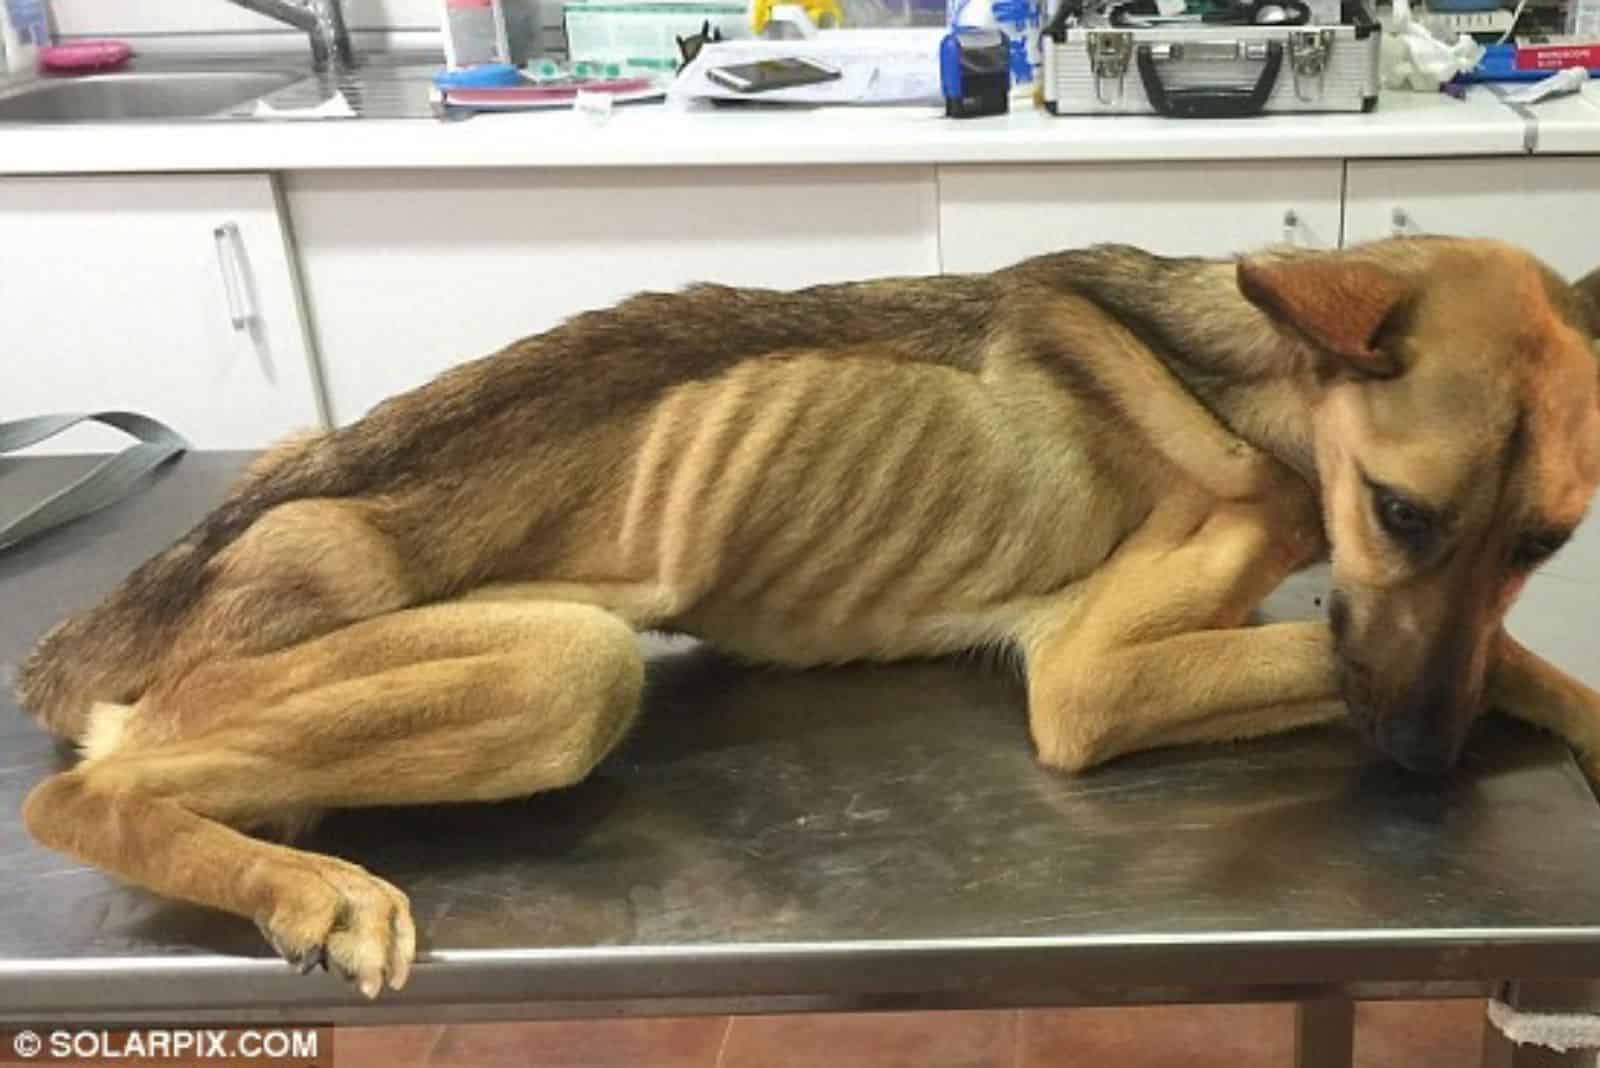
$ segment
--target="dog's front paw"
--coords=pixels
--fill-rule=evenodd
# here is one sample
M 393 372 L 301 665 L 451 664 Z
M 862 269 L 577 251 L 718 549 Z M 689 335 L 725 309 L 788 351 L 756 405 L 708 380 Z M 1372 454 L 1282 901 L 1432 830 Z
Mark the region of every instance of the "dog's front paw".
M 398 889 L 355 865 L 324 857 L 309 857 L 305 866 L 286 874 L 271 909 L 256 922 L 273 948 L 303 974 L 320 965 L 355 983 L 366 997 L 375 998 L 385 984 L 398 991 L 406 983 L 415 951 L 415 930 L 407 897 Z

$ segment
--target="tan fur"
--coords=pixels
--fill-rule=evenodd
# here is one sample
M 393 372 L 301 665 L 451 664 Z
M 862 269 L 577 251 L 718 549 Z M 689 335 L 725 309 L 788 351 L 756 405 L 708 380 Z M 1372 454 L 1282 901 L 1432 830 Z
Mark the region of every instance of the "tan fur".
M 1024 663 L 1032 734 L 1045 764 L 1075 770 L 1143 747 L 1254 736 L 1355 711 L 1376 740 L 1407 760 L 1421 743 L 1451 752 L 1489 695 L 1600 756 L 1600 698 L 1515 645 L 1499 628 L 1527 568 L 1508 564 L 1510 550 L 1576 523 L 1600 479 L 1600 377 L 1586 333 L 1594 305 L 1523 254 L 1486 241 L 1396 241 L 1325 255 L 1277 250 L 1237 263 L 1163 260 L 1120 247 L 1042 257 L 987 276 L 881 281 L 780 293 L 701 287 L 678 296 L 643 295 L 456 370 L 329 436 L 292 441 L 259 461 L 211 517 L 136 573 L 100 607 L 50 633 L 22 671 L 21 695 L 48 726 L 79 739 L 88 758 L 31 793 L 23 817 L 38 839 L 158 892 L 251 917 L 291 962 L 337 968 L 369 995 L 406 981 L 416 940 L 403 893 L 351 864 L 246 836 L 240 829 L 289 829 L 329 807 L 505 798 L 581 780 L 629 728 L 643 683 L 635 629 L 676 629 L 753 659 L 795 666 L 1001 648 Z M 1241 629 L 1263 595 L 1331 545 L 1338 606 L 1334 621 Z M 1400 483 L 1450 516 L 1443 548 L 1409 551 L 1378 525 L 1369 481 Z
M 91 710 L 85 733 L 80 742 L 79 749 L 85 764 L 107 757 L 120 747 L 133 706 L 106 702 L 97 702 Z

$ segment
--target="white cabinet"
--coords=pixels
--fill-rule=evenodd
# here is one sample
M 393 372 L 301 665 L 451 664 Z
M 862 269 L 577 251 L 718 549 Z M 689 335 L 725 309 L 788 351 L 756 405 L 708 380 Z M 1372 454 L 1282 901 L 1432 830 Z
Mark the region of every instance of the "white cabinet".
M 1600 689 L 1600 654 L 1595 633 L 1600 614 L 1600 582 L 1573 580 L 1542 572 L 1531 579 L 1509 616 L 1507 628 L 1520 642 L 1593 688 Z
M 1127 242 L 1166 255 L 1224 255 L 1287 240 L 1313 247 L 1335 247 L 1339 243 L 1342 166 L 1338 161 L 952 166 L 938 169 L 942 269 L 952 272 L 982 271 L 1004 266 L 1029 256 L 1102 242 Z
M 162 419 L 200 448 L 257 448 L 289 431 L 318 425 L 318 392 L 290 256 L 268 175 L 239 175 L 0 179 L 0 319 L 6 333 L 0 347 L 0 419 L 55 412 L 131 409 Z M 126 445 L 127 438 L 99 427 L 81 427 L 43 447 L 53 451 L 96 451 Z
M 548 329 L 576 312 L 607 306 L 639 290 L 675 288 L 697 280 L 782 288 L 876 276 L 936 273 L 939 268 L 933 169 L 910 167 L 777 170 L 755 168 L 300 174 L 289 176 L 286 192 L 334 421 L 349 422 L 386 396 L 421 383 L 447 367 L 492 352 L 516 339 Z
M 1574 280 L 1600 264 L 1600 158 L 1522 157 L 1454 160 L 1352 161 L 1347 165 L 1346 242 L 1379 238 L 1395 232 L 1435 233 L 1497 238 L 1521 244 Z

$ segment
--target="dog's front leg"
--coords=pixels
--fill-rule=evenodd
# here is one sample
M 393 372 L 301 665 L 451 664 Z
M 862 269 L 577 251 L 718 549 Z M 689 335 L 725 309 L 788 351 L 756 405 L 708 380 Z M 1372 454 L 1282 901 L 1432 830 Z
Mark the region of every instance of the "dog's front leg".
M 1492 707 L 1556 733 L 1574 748 L 1590 781 L 1600 783 L 1600 694 L 1526 648 L 1502 629 L 1497 639 L 1495 664 L 1490 679 L 1489 701 Z
M 1228 740 L 1281 731 L 1342 716 L 1332 635 L 1325 622 L 1243 626 L 1249 612 L 1316 544 L 1280 528 L 1281 507 L 1176 497 L 1164 503 L 1093 576 L 1036 618 L 1022 643 L 1027 655 L 1031 728 L 1043 762 L 1076 771 L 1131 751 L 1181 743 Z
M 1071 359 L 1077 376 L 1091 378 L 1100 392 L 1115 399 L 1119 415 L 1149 445 L 1204 491 L 1221 500 L 1297 506 L 1305 503 L 1308 514 L 1315 514 L 1315 500 L 1304 494 L 1303 478 L 1277 459 L 1247 442 L 1202 404 L 1149 347 L 1122 324 L 1095 310 L 1054 301 L 1055 312 L 1029 322 L 1029 328 L 1042 334 L 1042 347 L 1055 359 Z

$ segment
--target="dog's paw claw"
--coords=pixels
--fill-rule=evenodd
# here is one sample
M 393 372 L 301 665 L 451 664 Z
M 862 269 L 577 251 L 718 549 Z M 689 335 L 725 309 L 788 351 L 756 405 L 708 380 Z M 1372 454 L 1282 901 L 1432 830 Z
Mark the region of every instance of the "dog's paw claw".
M 329 858 L 315 858 L 315 866 L 295 873 L 285 883 L 271 912 L 257 922 L 271 946 L 303 975 L 320 966 L 355 984 L 364 996 L 374 999 L 386 984 L 397 990 L 406 983 L 415 949 L 415 932 L 407 898 L 397 888 L 357 867 Z

